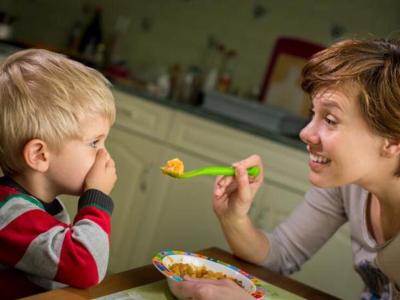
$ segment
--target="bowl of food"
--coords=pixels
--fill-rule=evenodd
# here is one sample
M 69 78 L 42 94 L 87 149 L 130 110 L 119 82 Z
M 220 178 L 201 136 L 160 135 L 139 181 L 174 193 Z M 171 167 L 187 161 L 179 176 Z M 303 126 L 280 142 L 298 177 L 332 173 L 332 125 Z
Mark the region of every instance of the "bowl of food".
M 188 276 L 193 278 L 216 279 L 214 280 L 224 279 L 228 279 L 232 280 L 241 287 L 251 294 L 254 298 L 259 300 L 264 298 L 265 293 L 261 285 L 261 280 L 234 266 L 213 258 L 199 254 L 190 252 L 175 250 L 164 250 L 155 255 L 152 261 L 154 266 L 167 277 L 168 284 L 172 293 L 177 296 L 174 284 L 184 280 L 183 276 Z

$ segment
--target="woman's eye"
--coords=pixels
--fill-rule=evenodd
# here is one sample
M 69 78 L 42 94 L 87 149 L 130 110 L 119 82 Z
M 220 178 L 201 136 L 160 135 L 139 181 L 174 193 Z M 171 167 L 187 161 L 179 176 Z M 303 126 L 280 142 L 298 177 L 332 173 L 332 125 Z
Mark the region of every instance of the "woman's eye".
M 329 115 L 325 117 L 325 120 L 327 124 L 331 125 L 335 125 L 337 123 L 335 118 L 332 116 Z

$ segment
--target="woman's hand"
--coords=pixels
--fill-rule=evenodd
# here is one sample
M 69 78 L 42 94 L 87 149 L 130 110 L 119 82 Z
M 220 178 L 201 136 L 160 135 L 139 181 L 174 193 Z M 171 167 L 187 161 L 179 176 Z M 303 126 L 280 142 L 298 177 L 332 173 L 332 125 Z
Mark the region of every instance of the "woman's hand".
M 260 157 L 257 155 L 253 155 L 243 160 L 231 165 L 236 169 L 236 176 L 217 177 L 214 187 L 213 204 L 213 208 L 215 212 L 220 219 L 239 220 L 246 217 L 256 193 L 263 181 L 264 176 L 262 163 Z M 256 166 L 260 168 L 260 175 L 254 178 L 247 175 L 247 168 L 251 167 Z
M 185 276 L 185 281 L 178 283 L 174 281 L 172 291 L 179 299 L 206 300 L 254 300 L 254 298 L 247 292 L 230 279 L 217 280 L 199 279 L 195 279 Z

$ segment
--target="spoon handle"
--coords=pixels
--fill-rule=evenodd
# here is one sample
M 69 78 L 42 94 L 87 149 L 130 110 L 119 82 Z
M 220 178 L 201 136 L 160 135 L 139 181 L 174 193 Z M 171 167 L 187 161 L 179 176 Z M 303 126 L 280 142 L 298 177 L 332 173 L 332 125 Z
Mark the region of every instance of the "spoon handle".
M 231 167 L 223 166 L 210 166 L 212 167 L 207 167 L 195 169 L 184 173 L 184 174 L 180 175 L 179 178 L 190 178 L 196 176 L 221 176 L 219 175 L 228 176 L 234 176 L 235 174 L 235 168 Z M 249 176 L 258 176 L 260 172 L 259 168 L 255 166 L 254 166 L 247 169 L 247 172 Z

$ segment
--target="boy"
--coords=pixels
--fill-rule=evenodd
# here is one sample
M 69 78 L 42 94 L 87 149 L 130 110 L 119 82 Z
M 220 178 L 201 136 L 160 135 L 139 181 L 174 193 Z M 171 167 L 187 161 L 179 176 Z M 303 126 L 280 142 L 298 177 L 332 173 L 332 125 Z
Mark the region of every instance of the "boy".
M 51 289 L 67 285 L 82 288 L 87 288 L 100 282 L 105 276 L 108 261 L 111 218 L 113 203 L 109 195 L 117 179 L 114 163 L 105 148 L 105 141 L 115 118 L 115 105 L 108 81 L 98 72 L 59 54 L 39 49 L 30 49 L 15 53 L 6 59 L 0 66 L 0 165 L 4 175 L 0 180 L 0 287 L 2 298 L 14 298 L 28 295 L 44 289 Z M 55 197 L 62 194 L 79 195 L 78 213 L 71 224 L 63 203 Z

